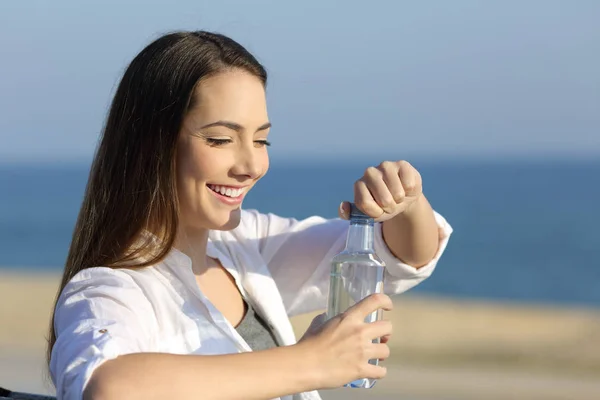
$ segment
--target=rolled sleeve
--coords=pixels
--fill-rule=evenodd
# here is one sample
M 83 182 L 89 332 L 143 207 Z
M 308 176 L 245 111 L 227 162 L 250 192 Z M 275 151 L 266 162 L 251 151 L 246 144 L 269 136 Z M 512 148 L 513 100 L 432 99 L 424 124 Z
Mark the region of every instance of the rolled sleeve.
M 258 242 L 258 250 L 268 265 L 269 270 L 279 289 L 289 316 L 320 310 L 326 307 L 332 258 L 344 248 L 350 222 L 338 218 L 328 219 L 314 216 L 301 220 L 280 217 L 272 214 L 261 214 L 254 210 L 244 212 L 245 231 Z M 374 250 L 386 264 L 385 292 L 389 294 L 399 294 L 417 285 L 431 275 L 447 245 L 452 229 L 445 219 L 438 213 L 434 211 L 435 218 L 440 232 L 438 249 L 434 258 L 426 265 L 418 269 L 402 262 L 392 254 L 384 240 L 380 222 L 374 225 Z
M 57 339 L 52 351 L 50 363 L 50 372 L 56 388 L 58 399 L 73 400 L 82 399 L 84 390 L 94 371 L 105 362 L 126 354 L 152 351 L 154 345 L 151 332 L 155 331 L 155 320 L 152 309 L 146 297 L 130 276 L 123 272 L 107 268 L 91 268 L 81 272 L 72 279 L 63 290 L 56 307 L 54 326 Z
M 438 249 L 434 257 L 425 265 L 419 268 L 416 268 L 403 262 L 393 255 L 383 238 L 382 225 L 379 222 L 374 230 L 374 249 L 377 254 L 386 264 L 386 274 L 384 291 L 389 294 L 396 294 L 404 292 L 417 285 L 432 274 L 446 248 L 453 230 L 451 226 L 442 215 L 435 211 L 434 214 L 439 230 L 439 240 Z

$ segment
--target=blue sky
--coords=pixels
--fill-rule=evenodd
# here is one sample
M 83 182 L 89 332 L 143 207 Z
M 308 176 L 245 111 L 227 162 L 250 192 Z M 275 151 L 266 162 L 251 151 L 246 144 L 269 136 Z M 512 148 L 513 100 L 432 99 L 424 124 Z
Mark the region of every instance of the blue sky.
M 527 156 L 598 157 L 600 151 L 600 0 L 562 1 L 445 1 L 413 2 L 389 1 L 210 1 L 105 1 L 89 4 L 79 1 L 19 1 L 0 1 L 0 161 L 86 161 L 92 157 L 111 96 L 126 65 L 144 45 L 161 34 L 178 29 L 208 29 L 230 35 L 254 53 L 270 72 L 268 95 L 270 116 L 273 123 L 271 155 L 287 159 L 358 157 L 365 154 L 397 159 L 418 156 L 453 158 Z

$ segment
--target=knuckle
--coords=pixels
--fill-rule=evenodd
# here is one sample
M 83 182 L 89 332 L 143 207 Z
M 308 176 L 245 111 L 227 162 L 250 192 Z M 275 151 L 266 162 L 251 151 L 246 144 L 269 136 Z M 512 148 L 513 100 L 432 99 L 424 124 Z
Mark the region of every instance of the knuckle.
M 350 316 L 350 315 L 349 311 L 346 311 L 341 313 L 336 317 L 339 319 L 340 323 L 346 323 L 348 320 Z
M 363 199 L 359 199 L 356 203 L 359 209 L 363 210 L 366 214 L 373 215 L 378 213 L 379 206 L 375 203 L 372 201 Z
M 357 335 L 361 343 L 368 343 L 373 339 L 369 337 L 368 330 L 364 329 L 366 328 L 361 328 L 363 329 L 360 329 Z M 364 347 L 363 350 L 364 351 L 365 351 Z
M 371 177 L 377 176 L 378 174 L 378 172 L 376 168 L 372 166 L 371 166 L 365 169 L 364 176 Z
M 402 201 L 404 198 L 406 193 L 398 191 L 394 195 L 395 200 L 398 202 Z
M 384 170 L 392 170 L 396 168 L 393 162 L 389 161 L 384 161 L 379 164 L 379 167 Z
M 411 192 L 415 190 L 417 186 L 416 183 L 412 182 L 408 183 L 406 183 L 404 184 L 405 190 Z
M 383 207 L 388 208 L 392 208 L 396 206 L 396 203 L 394 199 L 390 196 L 386 196 L 382 199 Z
M 356 369 L 355 376 L 359 377 L 363 377 L 367 375 L 368 373 L 368 369 L 366 365 L 365 367 L 365 364 L 361 362 L 360 364 L 356 366 Z
M 360 345 L 353 348 L 354 349 L 353 353 L 358 359 L 362 361 L 368 358 L 368 356 L 366 353 L 366 351 L 362 345 Z
M 405 168 L 412 167 L 410 163 L 408 161 L 404 160 L 401 160 L 397 162 L 399 168 Z
M 360 326 L 358 325 L 354 325 L 349 328 L 347 332 L 350 334 L 348 335 L 352 337 L 356 337 L 360 340 L 362 340 L 362 337 L 364 333 Z
M 380 195 L 381 201 L 384 203 L 388 203 L 395 204 L 393 197 L 393 195 L 387 191 Z

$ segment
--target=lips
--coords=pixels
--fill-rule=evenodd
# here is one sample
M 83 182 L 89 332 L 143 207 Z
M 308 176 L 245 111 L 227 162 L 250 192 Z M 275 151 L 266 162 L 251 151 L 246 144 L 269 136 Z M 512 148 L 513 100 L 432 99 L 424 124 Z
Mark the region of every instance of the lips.
M 208 188 L 214 192 L 221 195 L 229 198 L 234 199 L 241 197 L 245 193 L 245 188 L 226 186 L 222 185 L 218 185 L 208 184 Z

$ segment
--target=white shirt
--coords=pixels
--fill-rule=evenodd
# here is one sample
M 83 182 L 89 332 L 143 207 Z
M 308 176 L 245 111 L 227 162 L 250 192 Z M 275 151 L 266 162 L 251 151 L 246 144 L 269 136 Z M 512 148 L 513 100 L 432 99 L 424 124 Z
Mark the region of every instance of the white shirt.
M 51 356 L 50 369 L 58 399 L 79 400 L 94 370 L 104 362 L 129 353 L 156 352 L 179 354 L 211 355 L 252 351 L 235 329 L 201 292 L 193 274 L 189 257 L 174 248 L 163 262 L 141 269 L 117 269 L 98 267 L 84 269 L 74 276 L 61 293 L 56 306 L 54 328 L 58 337 Z M 230 231 L 211 231 L 207 247 L 208 256 L 219 259 L 225 269 L 233 276 L 240 291 L 265 319 L 282 345 L 294 345 L 296 340 L 289 317 L 326 308 L 331 258 L 343 249 L 349 224 L 346 220 L 315 217 L 299 220 L 244 210 L 239 227 Z M 374 224 L 374 249 L 386 264 L 385 293 L 393 294 L 404 292 L 430 276 L 447 244 L 452 229 L 442 216 L 435 212 L 436 220 L 441 230 L 439 251 L 429 264 L 418 269 L 403 263 L 390 252 L 382 237 L 381 224 Z M 317 391 L 299 394 L 296 398 L 320 400 Z M 292 396 L 284 396 L 280 400 L 289 400 Z

